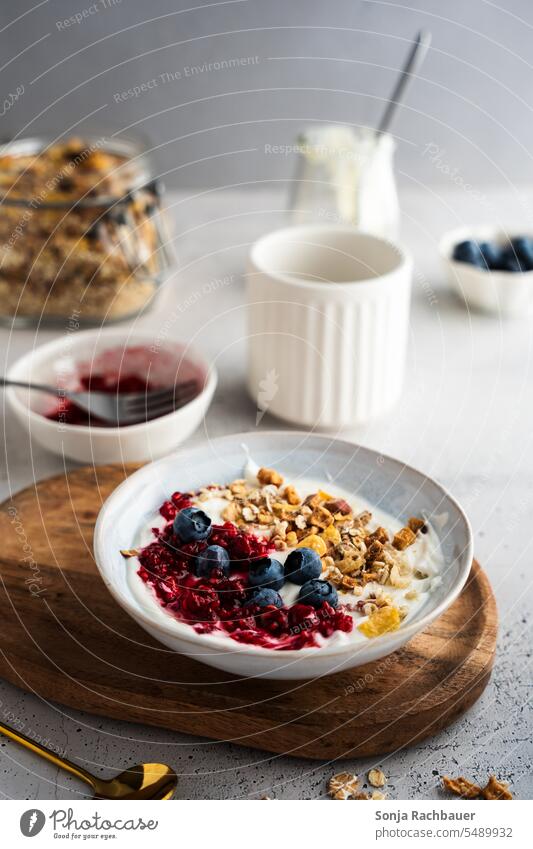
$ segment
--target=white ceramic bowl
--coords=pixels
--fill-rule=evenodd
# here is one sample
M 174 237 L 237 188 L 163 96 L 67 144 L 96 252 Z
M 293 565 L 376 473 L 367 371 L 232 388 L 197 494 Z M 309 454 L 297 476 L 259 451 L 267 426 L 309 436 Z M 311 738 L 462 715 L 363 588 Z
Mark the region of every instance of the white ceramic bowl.
M 106 361 L 111 351 L 118 368 L 123 370 L 122 351 L 138 347 L 150 351 L 147 362 L 153 377 L 159 376 L 173 385 L 177 372 L 183 380 L 195 373 L 204 389 L 187 405 L 167 415 L 142 423 L 121 428 L 61 424 L 45 417 L 44 413 L 51 411 L 55 402 L 49 395 L 10 387 L 6 392 L 7 401 L 20 423 L 37 443 L 55 453 L 84 463 L 99 464 L 114 462 L 140 462 L 154 459 L 170 452 L 178 446 L 198 427 L 208 408 L 216 388 L 217 378 L 215 369 L 199 354 L 187 346 L 173 343 L 155 344 L 154 335 L 146 332 L 112 328 L 71 333 L 34 349 L 15 362 L 8 372 L 8 379 L 44 383 L 63 388 L 75 387 L 79 364 Z
M 401 247 L 387 240 L 346 225 L 285 227 L 259 239 L 251 249 L 247 279 L 249 334 L 248 389 L 258 407 L 294 424 L 330 430 L 348 428 L 365 423 L 382 415 L 396 403 L 402 392 L 408 332 L 412 266 L 411 258 Z
M 436 482 L 401 462 L 347 442 L 295 432 L 250 433 L 219 438 L 189 450 L 185 450 L 142 468 L 119 486 L 102 507 L 96 525 L 94 539 L 95 559 L 103 579 L 117 602 L 153 637 L 174 650 L 236 675 L 286 679 L 309 679 L 368 663 L 395 651 L 442 613 L 458 596 L 470 571 L 473 554 L 472 534 L 468 520 L 456 501 Z M 131 587 L 131 571 L 138 565 L 120 555 L 120 549 L 137 546 L 140 532 L 157 512 L 160 505 L 173 491 L 195 489 L 211 481 L 230 481 L 242 475 L 245 457 L 244 444 L 254 460 L 263 465 L 276 468 L 293 478 L 303 475 L 330 480 L 404 521 L 411 515 L 423 512 L 440 518 L 435 527 L 446 560 L 441 581 L 414 617 L 397 631 L 362 643 L 282 651 L 246 645 L 208 635 L 199 635 L 189 626 L 157 610 L 157 617 Z
M 479 310 L 506 318 L 523 318 L 533 315 L 533 271 L 523 272 L 513 272 L 482 269 L 466 263 L 453 260 L 452 256 L 455 245 L 468 239 L 507 244 L 515 234 L 487 227 L 478 229 L 459 228 L 445 234 L 440 241 L 440 252 L 446 268 L 450 284 L 467 304 Z

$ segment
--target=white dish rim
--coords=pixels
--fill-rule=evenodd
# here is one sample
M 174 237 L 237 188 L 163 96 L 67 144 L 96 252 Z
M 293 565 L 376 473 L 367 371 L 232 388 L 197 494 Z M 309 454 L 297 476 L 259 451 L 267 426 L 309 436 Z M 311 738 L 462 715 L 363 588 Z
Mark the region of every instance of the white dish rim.
M 188 449 L 182 449 L 146 465 L 132 474 L 117 487 L 105 501 L 98 515 L 94 530 L 93 547 L 96 564 L 101 577 L 111 594 L 123 609 L 133 618 L 144 623 L 149 630 L 176 637 L 195 646 L 211 648 L 213 654 L 240 653 L 250 656 L 287 658 L 292 659 L 304 656 L 321 656 L 333 657 L 362 651 L 367 647 L 367 642 L 358 647 L 349 643 L 341 647 L 324 646 L 282 650 L 235 642 L 235 646 L 214 645 L 211 634 L 198 634 L 188 625 L 172 618 L 173 630 L 167 629 L 163 624 L 156 621 L 117 590 L 107 576 L 101 563 L 105 563 L 105 523 L 110 521 L 109 513 L 122 492 L 129 487 L 132 480 L 140 481 L 153 474 L 153 469 L 177 458 Z M 405 627 L 369 640 L 368 644 L 395 645 L 400 634 L 404 637 L 404 643 L 423 630 L 444 612 L 457 598 L 465 585 L 471 571 L 474 553 L 472 527 L 462 507 L 444 486 L 418 469 L 396 458 L 346 440 L 335 439 L 335 443 L 343 443 L 355 451 L 360 447 L 378 454 L 386 461 L 401 467 L 427 479 L 441 491 L 442 495 L 452 503 L 465 524 L 468 537 L 468 544 L 462 555 L 463 563 L 452 586 L 439 604 Z M 250 431 L 217 437 L 219 443 L 242 436 L 244 442 Z M 283 430 L 261 431 L 261 438 L 279 438 Z M 306 431 L 291 430 L 284 433 L 303 438 L 310 436 Z M 331 442 L 329 437 L 323 437 Z

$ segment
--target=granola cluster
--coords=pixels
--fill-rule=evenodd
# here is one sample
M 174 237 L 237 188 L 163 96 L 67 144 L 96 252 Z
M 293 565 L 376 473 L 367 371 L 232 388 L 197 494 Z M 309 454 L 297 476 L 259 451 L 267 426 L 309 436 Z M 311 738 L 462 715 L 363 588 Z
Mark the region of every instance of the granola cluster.
M 383 527 L 371 528 L 372 515 L 368 510 L 356 514 L 347 502 L 322 490 L 302 498 L 294 486 L 285 484 L 282 476 L 274 470 L 261 467 L 257 474 L 257 484 L 239 478 L 226 487 L 213 485 L 200 491 L 199 500 L 203 501 L 218 495 L 228 502 L 222 514 L 223 519 L 244 530 L 269 534 L 271 543 L 280 551 L 296 547 L 310 547 L 320 555 L 323 565 L 322 577 L 343 592 L 359 597 L 368 583 L 381 585 L 355 603 L 358 610 L 370 619 L 359 627 L 367 629 L 366 636 L 375 636 L 398 627 L 407 612 L 405 606 L 395 607 L 387 588 L 405 589 L 406 600 L 416 599 L 416 590 L 409 590 L 413 576 L 413 570 L 404 553 L 425 529 L 424 520 L 413 517 L 404 528 L 392 535 Z

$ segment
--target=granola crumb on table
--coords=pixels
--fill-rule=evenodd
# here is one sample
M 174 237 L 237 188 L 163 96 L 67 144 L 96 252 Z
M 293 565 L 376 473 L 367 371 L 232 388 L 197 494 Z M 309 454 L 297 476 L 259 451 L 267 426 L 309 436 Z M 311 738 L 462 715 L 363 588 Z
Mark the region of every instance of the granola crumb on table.
M 502 782 L 493 775 L 491 775 L 486 786 L 482 789 L 482 798 L 489 800 L 511 800 L 513 797 L 506 782 Z
M 442 780 L 444 788 L 455 795 L 468 799 L 472 799 L 479 798 L 481 791 L 481 787 L 474 783 L 463 777 L 458 777 L 454 779 L 450 778 L 447 776 L 443 776 Z
M 377 768 L 372 768 L 368 773 L 367 777 L 370 785 L 375 788 L 381 788 L 386 784 L 387 780 L 385 775 L 382 770 Z
M 331 777 L 328 784 L 328 792 L 331 797 L 336 800 L 346 800 L 352 798 L 359 798 L 358 794 L 359 788 L 359 781 L 356 775 L 349 773 L 340 773 Z
M 455 795 L 465 799 L 507 800 L 513 799 L 513 796 L 509 790 L 507 783 L 499 780 L 491 774 L 485 787 L 483 787 L 463 777 L 452 779 L 444 775 L 442 779 L 444 788 Z

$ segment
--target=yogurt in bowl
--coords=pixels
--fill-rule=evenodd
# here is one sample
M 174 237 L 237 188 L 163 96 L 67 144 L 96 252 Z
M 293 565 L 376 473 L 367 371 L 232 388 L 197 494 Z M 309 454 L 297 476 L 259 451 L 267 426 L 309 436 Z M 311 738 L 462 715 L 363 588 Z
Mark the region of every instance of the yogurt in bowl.
M 229 436 L 147 466 L 123 483 L 103 506 L 95 531 L 95 555 L 100 571 L 115 598 L 146 630 L 169 647 L 235 674 L 289 679 L 308 678 L 367 663 L 397 649 L 444 610 L 458 594 L 467 577 L 472 559 L 471 532 L 466 518 L 454 500 L 436 482 L 394 460 L 380 457 L 370 450 L 328 438 L 283 432 Z

